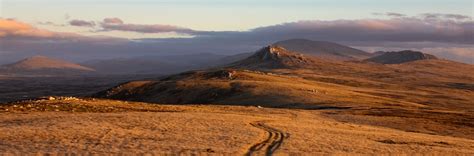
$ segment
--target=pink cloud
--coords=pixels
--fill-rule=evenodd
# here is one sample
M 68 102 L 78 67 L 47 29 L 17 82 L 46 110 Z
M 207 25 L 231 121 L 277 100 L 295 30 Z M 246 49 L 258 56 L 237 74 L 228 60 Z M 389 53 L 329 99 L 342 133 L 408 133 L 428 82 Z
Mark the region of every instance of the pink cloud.
M 11 19 L 0 19 L 0 38 L 44 38 L 57 39 L 73 37 L 78 37 L 81 36 L 76 34 L 70 33 L 66 33 L 54 32 L 37 28 L 25 23 Z
M 103 21 L 103 23 L 108 24 L 124 24 L 124 22 L 119 18 L 105 18 Z
M 15 20 L 11 19 L 4 19 L 0 18 L 0 41 L 4 42 L 9 39 L 10 43 L 16 42 L 15 43 L 32 41 L 37 42 L 45 41 L 50 42 L 48 41 L 65 42 L 92 42 L 115 43 L 128 41 L 128 39 L 117 38 L 105 36 L 85 36 L 78 34 L 74 33 L 62 32 L 56 32 L 37 28 L 29 24 Z

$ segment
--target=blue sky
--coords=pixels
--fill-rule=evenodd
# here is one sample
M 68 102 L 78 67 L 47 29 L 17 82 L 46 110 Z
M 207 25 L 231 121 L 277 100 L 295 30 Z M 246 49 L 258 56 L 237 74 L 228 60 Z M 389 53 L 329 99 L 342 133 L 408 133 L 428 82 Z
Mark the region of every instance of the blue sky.
M 69 19 L 100 20 L 107 17 L 118 17 L 130 23 L 151 24 L 166 24 L 182 26 L 198 30 L 246 30 L 257 27 L 302 20 L 323 20 L 346 19 L 374 18 L 373 12 L 394 12 L 412 15 L 435 12 L 468 15 L 473 16 L 473 0 L 1 0 L 1 17 L 14 18 L 30 23 L 48 21 L 59 23 L 64 23 Z

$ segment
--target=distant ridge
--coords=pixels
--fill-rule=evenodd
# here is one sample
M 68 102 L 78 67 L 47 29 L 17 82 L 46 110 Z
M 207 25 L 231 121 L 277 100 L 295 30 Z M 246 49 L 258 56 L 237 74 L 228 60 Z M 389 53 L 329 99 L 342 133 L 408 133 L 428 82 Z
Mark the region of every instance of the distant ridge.
M 0 67 L 0 71 L 5 73 L 16 74 L 43 74 L 47 75 L 52 74 L 60 74 L 67 73 L 74 74 L 81 73 L 94 72 L 95 70 L 91 68 L 86 67 L 70 62 L 63 60 L 50 58 L 45 56 L 34 56 L 19 61 L 11 64 L 4 65 Z
M 438 59 L 436 56 L 424 53 L 418 51 L 404 50 L 405 51 L 393 52 L 377 52 L 380 54 L 378 55 L 368 59 L 366 59 L 366 61 L 384 64 L 397 64 L 421 60 Z
M 293 51 L 322 58 L 340 60 L 357 60 L 366 59 L 374 55 L 367 52 L 350 47 L 335 43 L 331 42 L 323 41 L 315 41 L 304 39 L 291 39 L 277 42 L 273 44 L 273 45 L 282 47 L 289 50 L 289 51 Z

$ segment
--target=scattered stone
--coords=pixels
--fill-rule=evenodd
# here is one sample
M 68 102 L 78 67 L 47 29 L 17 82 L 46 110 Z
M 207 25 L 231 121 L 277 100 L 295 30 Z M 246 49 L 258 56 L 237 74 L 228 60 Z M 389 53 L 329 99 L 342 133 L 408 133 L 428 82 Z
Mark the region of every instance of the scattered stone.
M 60 100 L 73 101 L 77 101 L 81 99 L 74 97 L 73 97 L 60 97 Z
M 205 150 L 207 151 L 206 152 L 212 153 L 216 152 L 210 148 L 209 148 Z
M 211 77 L 224 78 L 231 79 L 231 80 L 235 78 L 234 76 L 236 73 L 236 71 L 234 70 L 221 70 L 211 73 L 209 73 L 210 78 Z
M 445 145 L 451 145 L 448 143 L 443 141 L 439 141 L 434 143 Z

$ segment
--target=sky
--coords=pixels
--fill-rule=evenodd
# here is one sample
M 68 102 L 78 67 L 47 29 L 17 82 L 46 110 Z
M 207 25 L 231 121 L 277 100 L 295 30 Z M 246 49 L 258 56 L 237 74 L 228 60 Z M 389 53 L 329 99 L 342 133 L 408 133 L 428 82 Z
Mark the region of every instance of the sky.
M 2 7 L 2 17 L 16 18 L 30 23 L 48 21 L 58 23 L 62 23 L 69 18 L 74 19 L 101 20 L 107 17 L 119 17 L 124 20 L 132 23 L 151 24 L 161 23 L 188 27 L 199 30 L 246 30 L 258 27 L 302 20 L 311 20 L 315 19 L 324 20 L 349 19 L 374 18 L 373 13 L 382 12 L 394 12 L 411 15 L 436 12 L 469 15 L 473 14 L 473 0 L 467 0 L 0 0 Z
M 93 58 L 126 57 L 146 55 L 178 54 L 191 52 L 232 54 L 255 50 L 259 47 L 280 40 L 294 38 L 303 38 L 332 41 L 349 45 L 368 51 L 409 49 L 422 50 L 435 55 L 468 63 L 474 63 L 473 38 L 474 25 L 472 18 L 474 7 L 474 0 L 0 0 L 0 25 L 0 42 L 0 62 L 36 54 L 45 55 L 55 55 L 69 59 L 84 60 Z

